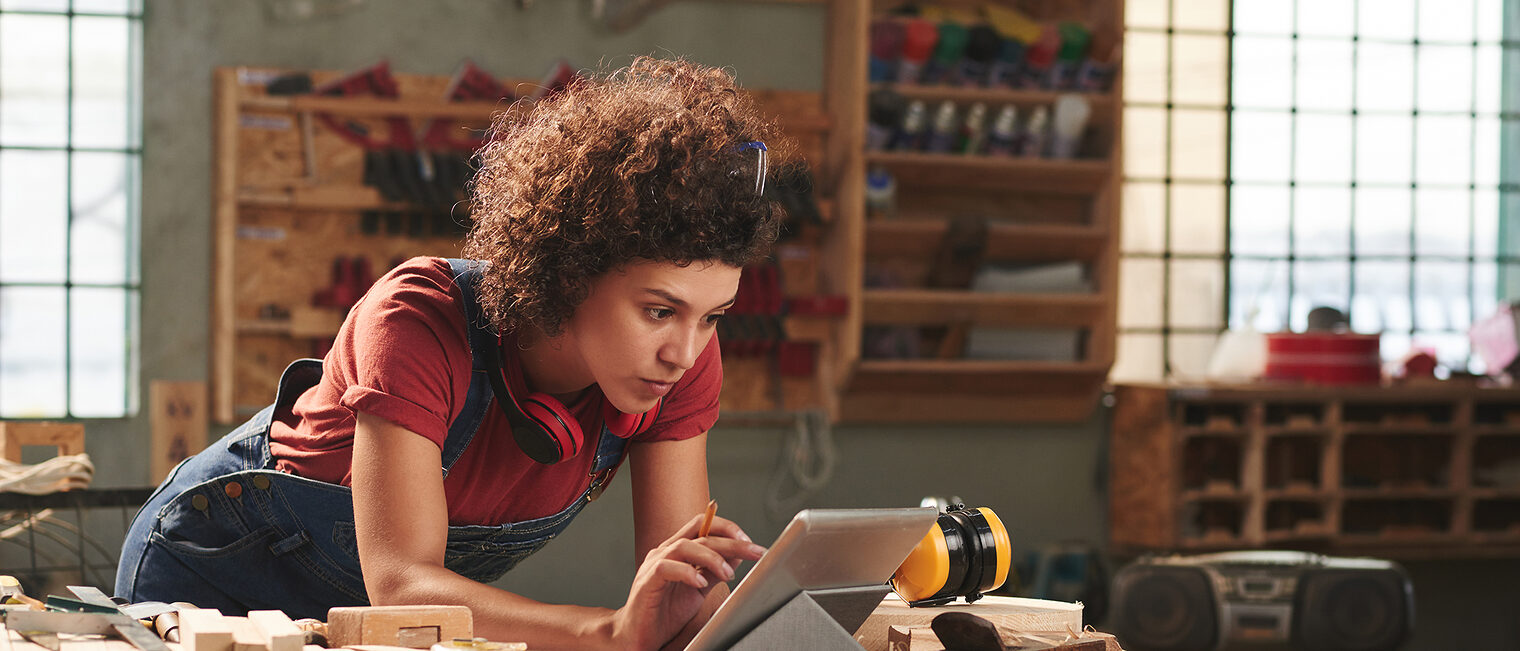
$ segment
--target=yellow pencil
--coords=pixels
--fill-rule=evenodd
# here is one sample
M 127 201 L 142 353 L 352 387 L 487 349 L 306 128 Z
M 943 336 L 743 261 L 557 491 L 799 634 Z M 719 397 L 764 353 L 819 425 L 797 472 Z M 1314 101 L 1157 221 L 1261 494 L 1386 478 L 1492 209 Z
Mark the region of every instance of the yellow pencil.
M 715 499 L 710 501 L 706 509 L 704 518 L 699 531 L 699 537 L 704 537 L 708 536 L 716 512 L 717 506 Z

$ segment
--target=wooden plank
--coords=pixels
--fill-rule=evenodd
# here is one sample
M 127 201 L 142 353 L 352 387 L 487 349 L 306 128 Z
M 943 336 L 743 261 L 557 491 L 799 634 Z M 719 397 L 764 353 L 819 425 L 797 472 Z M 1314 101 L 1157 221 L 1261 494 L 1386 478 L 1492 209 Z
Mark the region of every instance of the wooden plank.
M 862 393 L 853 391 L 839 396 L 839 412 L 841 420 L 852 423 L 876 423 L 891 424 L 922 423 L 940 425 L 947 423 L 1071 423 L 1084 421 L 1091 418 L 1096 407 L 1096 389 L 1094 395 L 1059 393 L 1040 395 L 1011 393 L 1004 395 L 925 394 L 905 392 Z
M 839 211 L 826 246 L 824 292 L 846 295 L 849 307 L 836 345 L 828 347 L 834 354 L 829 375 L 842 383 L 847 381 L 860 354 L 861 320 L 861 291 L 864 279 L 864 203 L 858 199 L 865 194 L 865 172 L 864 155 L 867 106 L 867 44 L 871 6 L 858 0 L 832 0 L 829 4 L 826 29 L 825 88 L 825 107 L 834 125 L 827 138 L 826 158 L 820 185 L 825 195 L 838 199 Z
M 151 483 L 156 484 L 162 481 L 176 464 L 205 448 L 207 443 L 209 416 L 207 409 L 207 393 L 205 383 L 197 381 L 178 381 L 154 380 L 150 383 L 150 475 Z
M 856 640 L 868 651 L 888 651 L 888 636 L 892 627 L 928 626 L 935 616 L 948 612 L 960 612 L 979 616 L 991 622 L 1002 632 L 1027 631 L 1065 631 L 1068 627 L 1077 631 L 1082 630 L 1082 604 L 1012 597 L 988 596 L 972 604 L 957 603 L 931 608 L 912 608 L 894 595 L 889 595 L 872 613 L 855 633 Z
M 1044 262 L 1074 260 L 1095 261 L 1109 236 L 1105 230 L 1093 226 L 1052 224 L 1029 224 L 994 221 L 988 224 L 986 247 L 983 254 L 985 260 L 1004 262 Z M 931 257 L 939 251 L 949 223 L 943 219 L 873 221 L 867 226 L 866 245 L 870 258 L 897 256 Z
M 427 648 L 437 641 L 473 637 L 473 626 L 470 608 L 463 606 L 422 605 L 417 606 L 341 607 L 329 609 L 328 618 L 328 639 L 332 647 L 350 647 L 357 644 L 368 645 L 409 646 L 413 648 Z
M 1178 533 L 1176 496 L 1180 491 L 1179 467 L 1167 414 L 1167 394 L 1164 390 L 1120 385 L 1114 389 L 1115 403 L 1110 431 L 1109 536 L 1111 545 L 1118 549 L 1164 548 L 1174 545 Z
M 269 651 L 300 651 L 304 645 L 305 635 L 286 614 L 278 610 L 254 610 L 249 612 L 247 617 Z
M 861 362 L 849 385 L 850 393 L 888 393 L 939 394 L 952 393 L 1010 398 L 1021 394 L 1042 395 L 1082 393 L 1088 399 L 1094 398 L 1107 370 L 1099 365 L 1083 363 L 1024 361 L 954 360 L 896 360 L 872 359 Z
M 1113 164 L 1107 160 L 1073 159 L 1068 160 L 998 157 L 916 152 L 883 151 L 868 153 L 865 158 L 867 165 L 880 165 L 892 171 L 900 188 L 922 186 L 935 186 L 971 189 L 1015 190 L 1054 194 L 1093 194 L 1102 188 L 1113 179 Z
M 20 421 L 0 421 L 0 447 L 6 460 L 21 463 L 24 446 L 54 447 L 58 456 L 81 454 L 85 452 L 85 442 L 84 425 L 80 423 L 67 423 Z
M 234 625 L 216 609 L 183 609 L 179 611 L 180 634 L 183 651 L 234 651 Z

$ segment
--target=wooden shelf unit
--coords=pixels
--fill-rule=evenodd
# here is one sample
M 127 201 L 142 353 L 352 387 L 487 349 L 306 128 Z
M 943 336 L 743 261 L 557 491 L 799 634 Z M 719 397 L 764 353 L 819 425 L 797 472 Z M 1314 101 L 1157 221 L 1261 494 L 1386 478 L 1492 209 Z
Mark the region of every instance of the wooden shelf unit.
M 387 118 L 452 119 L 461 127 L 484 128 L 496 112 L 523 110 L 527 102 L 443 102 L 448 77 L 395 74 L 401 98 L 303 96 L 271 97 L 264 92 L 264 81 L 289 71 L 259 68 L 219 68 L 215 74 L 214 124 L 215 160 L 210 384 L 213 421 L 225 424 L 236 423 L 272 401 L 279 374 L 291 360 L 314 355 L 335 336 L 344 316 L 340 309 L 309 306 L 314 293 L 329 284 L 333 258 L 364 256 L 376 277 L 389 269 L 392 261 L 420 255 L 457 256 L 463 240 L 456 236 L 413 235 L 403 232 L 363 233 L 363 212 L 413 212 L 414 206 L 385 200 L 375 188 L 363 185 L 363 149 L 316 123 L 316 114 L 330 114 L 361 123 L 383 137 Z M 765 358 L 725 359 L 725 390 L 721 398 L 725 412 L 761 412 L 828 407 L 833 395 L 827 374 L 811 378 L 779 378 Z M 776 117 L 802 157 L 827 175 L 826 147 L 834 121 L 817 92 L 752 90 L 759 106 Z M 819 184 L 820 212 L 830 216 L 835 210 L 828 180 Z M 826 335 L 819 348 L 831 347 L 833 328 L 812 323 L 808 329 Z M 343 74 L 335 71 L 311 71 L 313 82 L 319 85 Z
M 987 104 L 990 119 L 1003 104 L 1026 110 L 1054 103 L 1062 91 L 871 83 L 868 78 L 869 24 L 899 4 L 877 0 L 833 0 L 829 3 L 827 101 L 838 128 L 830 161 L 838 165 L 839 217 L 830 233 L 828 278 L 835 290 L 846 294 L 852 307 L 840 333 L 835 366 L 840 383 L 840 418 L 858 422 L 973 422 L 1078 421 L 1092 415 L 1114 355 L 1121 163 L 1122 70 L 1105 93 L 1082 93 L 1092 108 L 1085 151 L 1099 151 L 1095 157 L 1062 160 L 894 151 L 866 151 L 867 95 L 884 88 L 933 104 L 948 100 L 964 108 L 974 101 Z M 1090 291 L 1058 294 L 1008 294 L 932 288 L 912 282 L 890 287 L 868 282 L 867 269 L 901 264 L 922 269 L 943 255 L 952 220 L 969 215 L 987 219 L 984 262 L 1003 266 L 1080 263 Z M 1002 362 L 943 355 L 954 346 L 940 345 L 940 356 L 902 359 L 867 357 L 866 331 L 885 326 L 967 329 L 1015 327 L 1073 332 L 1079 342 L 1075 358 L 1060 362 L 1009 359 Z M 1039 21 L 1073 21 L 1118 35 L 1123 27 L 1123 0 L 1022 0 L 1012 4 Z M 875 166 L 893 173 L 897 186 L 895 219 L 868 219 L 864 202 L 867 171 Z M 973 11 L 996 1 L 942 0 L 934 4 Z
M 1110 443 L 1110 544 L 1117 553 L 1276 548 L 1400 557 L 1520 555 L 1520 402 L 1520 389 L 1433 384 L 1375 387 L 1121 385 L 1113 388 L 1114 406 Z

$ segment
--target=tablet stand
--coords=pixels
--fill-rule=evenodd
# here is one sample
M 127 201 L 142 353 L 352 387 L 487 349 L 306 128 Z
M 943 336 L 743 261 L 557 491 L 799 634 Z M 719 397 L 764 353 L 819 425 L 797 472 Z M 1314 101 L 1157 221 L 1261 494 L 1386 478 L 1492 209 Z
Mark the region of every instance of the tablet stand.
M 854 639 L 853 634 L 867 619 L 890 589 L 886 584 L 866 586 L 802 591 L 739 639 L 730 649 L 734 651 L 765 651 L 781 648 L 808 649 L 812 651 L 860 651 L 864 648 Z

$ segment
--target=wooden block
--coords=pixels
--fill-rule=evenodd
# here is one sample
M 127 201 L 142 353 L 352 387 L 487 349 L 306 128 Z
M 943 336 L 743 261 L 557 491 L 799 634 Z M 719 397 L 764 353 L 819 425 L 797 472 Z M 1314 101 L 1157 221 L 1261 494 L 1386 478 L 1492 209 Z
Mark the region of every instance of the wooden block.
M 157 380 L 150 382 L 151 424 L 150 462 L 151 483 L 159 484 L 176 464 L 206 447 L 209 416 L 207 409 L 207 390 L 204 382 L 177 382 Z
M 1092 632 L 1081 632 L 1081 639 L 1071 640 L 1069 632 L 1025 635 L 1002 635 L 1005 647 L 1012 649 L 1037 649 L 1041 651 L 1123 651 L 1112 634 Z M 944 651 L 945 647 L 934 633 L 931 626 L 890 626 L 888 630 L 888 651 Z
M 231 626 L 233 639 L 233 651 L 269 651 L 261 635 L 250 620 L 245 617 L 234 617 L 230 616 L 223 619 Z
M 972 604 L 960 603 L 938 607 L 912 608 L 894 595 L 889 594 L 856 632 L 855 638 L 868 651 L 889 651 L 888 635 L 892 626 L 908 628 L 916 626 L 928 627 L 935 616 L 947 612 L 964 612 L 982 617 L 990 621 L 1004 634 L 1022 631 L 1045 631 L 1082 630 L 1082 604 L 1044 600 L 996 596 L 986 597 Z
M 248 613 L 248 618 L 267 647 L 271 651 L 300 651 L 304 643 L 305 635 L 284 612 L 276 610 L 255 610 Z
M 179 611 L 180 637 L 183 651 L 234 651 L 234 638 L 233 625 L 216 609 L 184 609 Z
M 355 645 L 372 645 L 405 646 L 411 648 L 427 648 L 440 641 L 456 638 L 473 638 L 473 625 L 470 609 L 464 606 L 428 606 L 339 607 L 330 609 L 328 615 L 328 639 L 331 647 L 351 647 Z
M 0 449 L 5 459 L 18 463 L 22 461 L 22 446 L 47 446 L 56 448 L 58 456 L 82 454 L 85 450 L 84 441 L 84 425 L 77 423 L 30 422 L 12 421 L 8 422 L 0 421 Z

